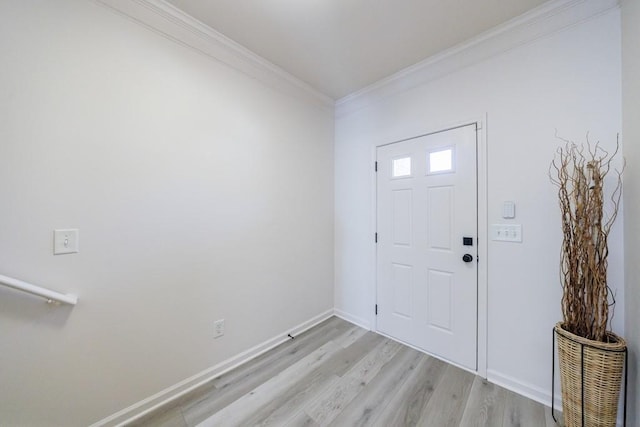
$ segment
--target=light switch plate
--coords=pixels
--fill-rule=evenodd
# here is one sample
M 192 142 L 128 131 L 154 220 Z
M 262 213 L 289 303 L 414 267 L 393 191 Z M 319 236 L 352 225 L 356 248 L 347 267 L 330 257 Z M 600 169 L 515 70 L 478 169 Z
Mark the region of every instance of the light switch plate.
M 491 239 L 494 241 L 517 242 L 522 242 L 522 224 L 491 224 Z
M 54 255 L 75 253 L 79 252 L 79 229 L 55 229 L 54 232 Z

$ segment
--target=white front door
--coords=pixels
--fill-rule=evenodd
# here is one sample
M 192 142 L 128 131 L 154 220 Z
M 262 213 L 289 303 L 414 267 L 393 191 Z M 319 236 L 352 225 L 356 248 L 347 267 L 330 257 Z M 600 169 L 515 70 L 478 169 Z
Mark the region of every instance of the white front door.
M 477 370 L 477 168 L 476 161 L 477 155 L 476 124 L 457 128 L 379 147 L 377 153 L 377 330 L 383 333 L 472 370 Z

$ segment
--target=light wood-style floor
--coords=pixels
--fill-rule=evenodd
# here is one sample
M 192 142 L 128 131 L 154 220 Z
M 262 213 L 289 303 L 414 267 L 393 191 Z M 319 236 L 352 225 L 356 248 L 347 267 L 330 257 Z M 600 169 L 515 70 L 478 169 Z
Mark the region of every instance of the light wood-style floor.
M 249 362 L 211 381 L 202 387 L 135 422 L 131 426 L 210 426 L 384 426 L 427 426 L 550 427 L 555 425 L 547 407 L 485 381 L 479 377 L 389 339 L 355 326 L 336 317 L 332 318 Z

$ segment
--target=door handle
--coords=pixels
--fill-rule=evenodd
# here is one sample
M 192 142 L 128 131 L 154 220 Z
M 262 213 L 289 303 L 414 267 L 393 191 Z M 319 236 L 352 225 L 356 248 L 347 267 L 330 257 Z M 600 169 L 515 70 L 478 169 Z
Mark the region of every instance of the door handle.
M 470 254 L 464 254 L 462 258 L 462 260 L 466 263 L 471 262 L 473 260 L 473 256 Z

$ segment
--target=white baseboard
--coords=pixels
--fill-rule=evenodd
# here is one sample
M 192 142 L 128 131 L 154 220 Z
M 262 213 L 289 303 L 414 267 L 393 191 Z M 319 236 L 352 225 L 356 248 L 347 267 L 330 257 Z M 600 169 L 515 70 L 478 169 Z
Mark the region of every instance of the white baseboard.
M 313 327 L 334 315 L 334 310 L 330 309 L 324 312 L 253 347 L 237 355 L 161 391 L 91 425 L 90 427 L 122 426 L 135 420 L 207 383 L 211 380 L 268 351 L 288 340 L 287 334 L 297 335 Z
M 163 390 L 91 425 L 90 427 L 103 427 L 122 426 L 138 419 L 201 386 L 215 378 L 268 351 L 288 340 L 287 334 L 297 335 L 313 327 L 334 315 L 365 329 L 372 330 L 371 322 L 338 309 L 330 309 L 249 349 L 212 367 Z M 490 369 L 487 372 L 487 379 L 493 383 L 538 402 L 546 406 L 550 406 L 551 400 L 551 394 L 545 390 Z M 558 387 L 555 398 L 555 407 L 556 411 L 562 411 L 562 404 L 560 392 Z
M 490 369 L 487 370 L 487 380 L 495 384 L 531 399 L 540 403 L 546 406 L 551 406 L 551 395 L 548 391 L 541 388 L 521 381 L 512 377 L 500 373 Z M 554 406 L 557 411 L 562 411 L 562 407 L 561 392 L 559 388 L 556 388 L 555 393 L 555 402 Z
M 371 331 L 373 329 L 370 321 L 364 319 L 346 312 L 339 309 L 334 309 L 333 311 L 334 315 L 346 321 Z
M 488 381 L 538 402 L 548 407 L 551 407 L 551 394 L 548 392 L 536 386 L 522 382 L 511 377 L 492 370 L 488 370 Z M 561 391 L 558 385 L 555 390 L 555 397 L 554 410 L 558 412 L 563 412 Z M 618 409 L 617 427 L 621 427 L 624 425 L 623 418 L 622 403 Z M 560 375 L 557 371 L 555 375 Z

